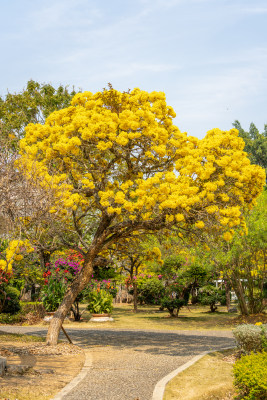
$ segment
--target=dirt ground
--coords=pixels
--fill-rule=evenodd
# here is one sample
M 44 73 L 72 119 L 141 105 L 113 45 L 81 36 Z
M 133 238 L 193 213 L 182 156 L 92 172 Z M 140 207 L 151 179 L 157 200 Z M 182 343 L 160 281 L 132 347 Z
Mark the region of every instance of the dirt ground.
M 77 346 L 61 343 L 56 346 L 47 346 L 43 343 L 28 342 L 24 343 L 5 342 L 0 344 L 0 355 L 7 359 L 7 371 L 5 375 L 0 378 L 0 400 L 45 400 L 53 398 L 57 393 L 79 373 L 84 363 L 85 356 L 83 350 Z

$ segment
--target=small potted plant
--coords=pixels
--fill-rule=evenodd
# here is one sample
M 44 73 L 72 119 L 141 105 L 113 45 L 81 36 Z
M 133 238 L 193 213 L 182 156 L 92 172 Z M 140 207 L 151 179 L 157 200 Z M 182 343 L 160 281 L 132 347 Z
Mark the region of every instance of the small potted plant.
M 86 297 L 86 299 L 89 303 L 87 307 L 88 311 L 92 314 L 92 317 L 109 317 L 113 309 L 113 299 L 112 295 L 106 292 L 106 291 L 102 289 L 98 289 L 89 292 Z

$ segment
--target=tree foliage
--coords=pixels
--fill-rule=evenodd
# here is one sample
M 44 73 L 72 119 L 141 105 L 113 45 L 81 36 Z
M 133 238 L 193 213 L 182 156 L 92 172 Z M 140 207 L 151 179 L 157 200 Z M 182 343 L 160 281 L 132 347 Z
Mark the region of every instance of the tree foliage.
M 176 226 L 178 230 L 195 234 L 201 230 L 223 235 L 225 240 L 229 240 L 233 233 L 231 229 L 241 223 L 244 209 L 253 205 L 264 184 L 264 171 L 258 166 L 252 166 L 243 150 L 244 143 L 235 129 L 225 132 L 218 129 L 211 130 L 202 140 L 184 134 L 171 122 L 176 113 L 166 103 L 164 93 L 158 92 L 149 93 L 136 89 L 122 94 L 111 87 L 95 94 L 88 92 L 76 94 L 69 107 L 52 113 L 43 124 L 30 124 L 25 128 L 26 134 L 20 142 L 21 157 L 18 166 L 28 178 L 35 176 L 43 187 L 51 187 L 55 192 L 55 201 L 49 212 L 58 228 L 57 233 L 68 247 L 77 249 L 85 255 L 85 264 L 80 274 L 70 287 L 55 317 L 51 322 L 47 343 L 53 343 L 63 320 L 74 299 L 87 283 L 92 275 L 93 263 L 99 253 L 117 241 L 122 241 L 136 233 L 152 232 Z
M 54 110 L 68 107 L 72 98 L 76 94 L 76 90 L 69 91 L 67 87 L 60 86 L 56 88 L 49 84 L 41 84 L 33 80 L 27 81 L 26 89 L 19 93 L 12 94 L 8 92 L 5 97 L 0 97 L 0 116 L 1 134 L 4 138 L 10 136 L 17 140 L 24 136 L 24 128 L 30 123 L 44 123 L 45 120 Z
M 243 314 L 255 314 L 263 311 L 264 307 L 264 284 L 267 278 L 267 246 L 266 241 L 267 233 L 266 229 L 267 225 L 267 192 L 263 191 L 254 208 L 246 214 L 244 227 L 236 229 L 233 238 L 228 242 L 217 242 L 216 246 L 211 247 L 210 255 L 210 259 L 217 267 L 217 271 L 220 270 L 222 277 L 230 283 L 237 295 L 241 312 Z
M 109 218 L 109 228 L 111 237 L 119 236 L 130 228 L 159 228 L 166 225 L 177 225 L 198 229 L 217 229 L 223 226 L 231 228 L 240 224 L 241 211 L 245 203 L 254 204 L 254 199 L 261 191 L 264 174 L 261 169 L 251 165 L 243 150 L 243 141 L 238 138 L 236 129 L 225 133 L 217 129 L 210 131 L 203 140 L 188 137 L 172 124 L 172 119 L 175 115 L 171 107 L 166 106 L 164 93 L 154 93 L 149 94 L 136 89 L 129 93 L 120 93 L 112 89 L 92 95 L 89 91 L 75 96 L 70 107 L 53 113 L 44 124 L 29 124 L 26 130 L 26 137 L 20 141 L 21 156 L 20 165 L 32 175 L 34 164 L 37 174 L 44 184 L 52 183 L 58 193 L 58 203 L 50 211 L 62 219 L 71 210 L 78 228 L 84 232 L 83 222 L 88 215 L 93 215 L 97 222 L 91 225 L 88 234 L 94 234 L 103 218 Z M 110 226 L 121 227 L 116 233 Z
M 236 120 L 233 125 L 239 132 L 239 136 L 242 137 L 245 143 L 245 147 L 244 149 L 248 154 L 250 160 L 253 164 L 257 164 L 264 168 L 267 172 L 267 125 L 264 126 L 264 130 L 261 134 L 253 123 L 250 124 L 249 132 L 247 132 L 242 128 L 240 122 Z

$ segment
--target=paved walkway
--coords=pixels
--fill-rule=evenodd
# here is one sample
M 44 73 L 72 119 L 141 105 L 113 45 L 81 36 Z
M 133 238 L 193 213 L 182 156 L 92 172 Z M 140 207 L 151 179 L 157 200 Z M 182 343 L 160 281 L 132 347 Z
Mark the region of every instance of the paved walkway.
M 234 345 L 234 340 L 230 331 L 223 331 L 148 331 L 89 329 L 73 329 L 65 326 L 74 343 L 90 351 L 92 355 L 92 366 L 87 375 L 70 393 L 65 396 L 63 400 L 151 400 L 153 391 L 157 382 L 172 371 L 185 363 L 198 354 L 204 351 L 215 350 Z M 28 327 L 0 326 L 1 331 L 20 333 L 30 333 L 43 336 L 48 328 L 38 327 Z

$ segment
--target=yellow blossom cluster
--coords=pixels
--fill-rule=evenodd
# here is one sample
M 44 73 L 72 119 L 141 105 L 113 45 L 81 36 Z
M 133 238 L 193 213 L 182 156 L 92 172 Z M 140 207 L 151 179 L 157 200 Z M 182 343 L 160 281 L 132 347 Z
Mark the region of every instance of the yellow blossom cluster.
M 0 260 L 0 269 L 6 270 L 11 273 L 14 261 L 21 261 L 23 258 L 23 253 L 29 253 L 34 251 L 34 250 L 28 241 L 29 240 L 13 240 L 11 241 L 10 241 L 7 248 L 5 252 L 5 260 Z
M 34 170 L 40 181 L 56 190 L 58 200 L 49 212 L 59 214 L 63 217 L 67 210 L 87 210 L 99 217 L 105 213 L 115 216 L 118 222 L 152 221 L 162 215 L 166 224 L 189 225 L 193 228 L 208 229 L 212 224 L 222 229 L 227 237 L 229 229 L 241 223 L 243 209 L 247 206 L 252 207 L 263 186 L 265 179 L 264 170 L 257 166 L 252 165 L 243 149 L 244 143 L 234 128 L 227 132 L 216 129 L 209 132 L 204 139 L 200 140 L 181 132 L 173 123 L 174 112 L 172 108 L 167 106 L 164 93 L 160 92 L 148 93 L 139 89 L 123 93 L 112 89 L 93 94 L 89 92 L 79 93 L 73 98 L 71 106 L 51 114 L 43 125 L 37 124 L 28 124 L 25 137 L 20 143 L 21 158 L 19 162 L 26 175 L 32 175 Z

